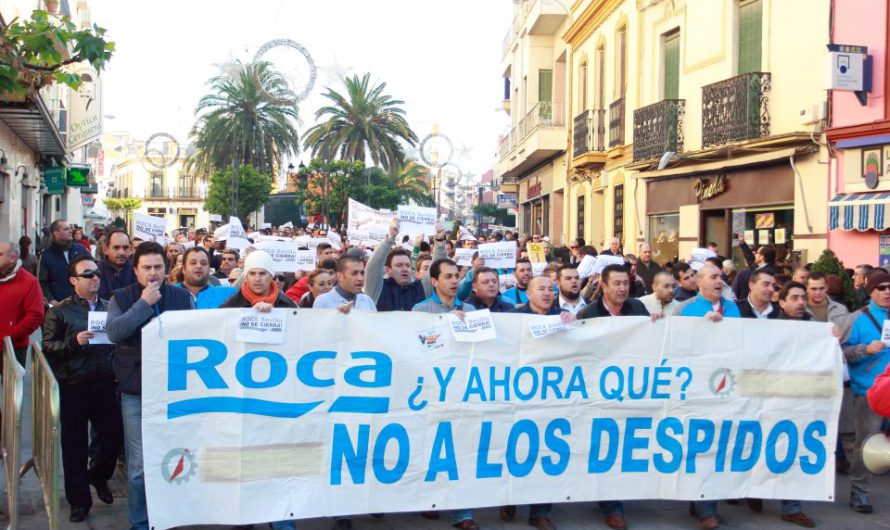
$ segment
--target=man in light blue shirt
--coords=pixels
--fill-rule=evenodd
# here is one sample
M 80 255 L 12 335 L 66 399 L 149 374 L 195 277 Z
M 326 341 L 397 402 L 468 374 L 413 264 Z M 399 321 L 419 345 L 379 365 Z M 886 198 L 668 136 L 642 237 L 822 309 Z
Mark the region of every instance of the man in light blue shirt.
M 516 267 L 514 271 L 514 276 L 517 282 L 515 287 L 507 290 L 502 294 L 503 298 L 517 306 L 523 305 L 528 303 L 528 297 L 526 293 L 528 285 L 531 280 L 533 275 L 531 262 L 526 258 L 519 258 L 516 263 Z
M 206 249 L 197 246 L 187 249 L 183 258 L 183 282 L 175 285 L 188 290 L 196 309 L 217 309 L 229 298 L 237 292 L 237 288 L 224 286 L 214 286 L 209 284 L 210 276 L 210 257 Z
M 364 261 L 348 253 L 337 260 L 337 285 L 330 291 L 319 296 L 313 304 L 313 308 L 335 308 L 346 314 L 351 309 L 376 312 L 376 305 L 370 297 L 362 292 L 365 281 L 365 274 Z

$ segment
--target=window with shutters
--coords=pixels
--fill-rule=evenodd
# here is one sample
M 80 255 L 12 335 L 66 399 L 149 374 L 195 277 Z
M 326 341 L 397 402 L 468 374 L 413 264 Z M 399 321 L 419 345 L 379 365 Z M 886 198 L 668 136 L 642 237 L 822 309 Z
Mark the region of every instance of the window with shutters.
M 586 196 L 582 195 L 577 197 L 577 237 L 585 238 L 585 197 Z
M 616 63 L 617 71 L 617 81 L 616 86 L 617 94 L 617 98 L 623 98 L 626 92 L 627 60 L 627 35 L 626 26 L 622 26 L 618 31 L 616 41 L 617 51 L 616 49 L 617 57 Z
M 663 99 L 679 99 L 679 78 L 680 56 L 680 32 L 677 30 L 664 36 L 664 57 L 663 80 Z
M 614 186 L 614 225 L 613 236 L 623 241 L 623 225 L 624 195 L 623 184 Z
M 553 69 L 540 69 L 538 72 L 538 100 L 540 103 L 539 114 L 542 119 L 548 121 L 552 120 L 553 111 L 552 106 L 552 101 Z
M 761 71 L 762 49 L 762 0 L 741 0 L 738 5 L 739 20 L 738 49 L 738 75 Z
M 587 102 L 588 81 L 587 77 L 588 73 L 588 66 L 586 62 L 581 64 L 579 71 L 580 87 L 580 110 L 584 111 L 588 109 Z
M 596 109 L 604 109 L 608 106 L 605 100 L 605 49 L 603 45 L 597 48 L 595 56 L 596 66 L 595 64 L 596 72 Z

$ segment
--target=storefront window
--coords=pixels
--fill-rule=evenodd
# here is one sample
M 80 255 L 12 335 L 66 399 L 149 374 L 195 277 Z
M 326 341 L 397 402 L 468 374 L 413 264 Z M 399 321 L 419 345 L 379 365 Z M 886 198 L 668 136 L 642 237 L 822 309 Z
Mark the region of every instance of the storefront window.
M 649 216 L 649 228 L 650 244 L 652 248 L 652 259 L 661 265 L 665 265 L 666 263 L 676 261 L 679 255 L 679 214 L 666 214 L 664 215 L 655 215 Z
M 794 227 L 793 207 L 789 205 L 781 207 L 748 209 L 737 209 L 732 211 L 732 243 L 733 247 L 732 258 L 738 267 L 746 266 L 743 256 L 738 246 L 737 234 L 742 233 L 747 244 L 753 249 L 766 244 L 774 244 L 776 248 L 776 256 L 777 262 L 781 263 L 785 261 L 788 254 L 793 247 L 792 243 L 793 225 Z

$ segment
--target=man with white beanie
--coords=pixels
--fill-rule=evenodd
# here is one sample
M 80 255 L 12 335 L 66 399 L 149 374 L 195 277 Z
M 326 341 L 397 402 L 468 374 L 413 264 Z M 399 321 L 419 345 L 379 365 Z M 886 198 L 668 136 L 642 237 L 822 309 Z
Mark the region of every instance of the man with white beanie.
M 257 250 L 250 253 L 245 260 L 244 269 L 245 278 L 239 290 L 222 304 L 221 308 L 253 308 L 259 312 L 269 312 L 273 307 L 280 308 L 297 308 L 296 304 L 280 291 L 274 279 L 275 273 L 273 260 L 269 254 L 264 251 Z M 286 520 L 269 523 L 273 530 L 296 530 L 296 525 L 294 521 Z
M 268 312 L 274 307 L 284 307 L 291 308 L 296 307 L 295 303 L 284 295 L 279 289 L 274 279 L 275 273 L 273 259 L 266 251 L 257 250 L 250 253 L 245 260 L 244 271 L 244 279 L 238 291 L 219 307 L 224 308 L 243 308 L 252 307 L 261 312 Z

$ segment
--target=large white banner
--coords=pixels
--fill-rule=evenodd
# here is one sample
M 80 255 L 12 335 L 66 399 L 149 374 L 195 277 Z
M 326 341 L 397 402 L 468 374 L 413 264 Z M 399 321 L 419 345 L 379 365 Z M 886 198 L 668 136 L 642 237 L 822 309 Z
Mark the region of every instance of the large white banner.
M 579 321 L 565 328 L 543 316 L 492 314 L 495 339 L 460 343 L 453 336 L 490 325 L 454 326 L 447 316 L 418 313 L 339 314 L 333 310 L 288 310 L 283 345 L 238 342 L 239 310 L 166 312 L 143 329 L 143 449 L 150 520 L 156 529 L 202 524 L 244 524 L 324 516 L 594 500 L 665 499 L 692 500 L 752 497 L 770 499 L 833 500 L 834 491 L 834 450 L 841 391 L 841 353 L 828 324 L 730 319 L 715 323 L 699 318 L 674 317 L 653 322 L 642 316 Z

